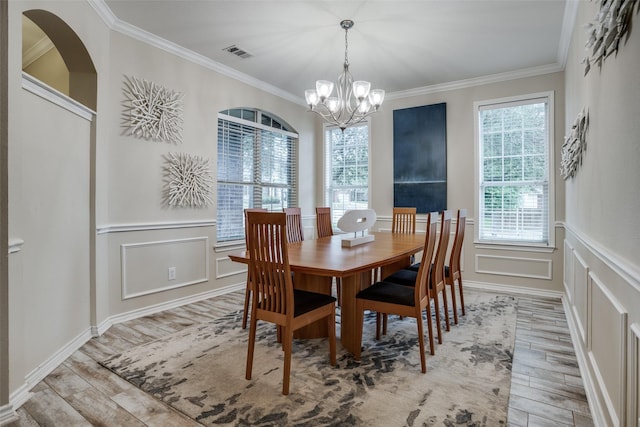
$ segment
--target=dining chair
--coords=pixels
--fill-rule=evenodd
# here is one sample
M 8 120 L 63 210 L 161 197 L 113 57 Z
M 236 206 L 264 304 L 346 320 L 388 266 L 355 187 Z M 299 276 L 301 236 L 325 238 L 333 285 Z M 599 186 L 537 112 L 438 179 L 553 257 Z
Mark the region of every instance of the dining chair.
M 257 323 L 259 319 L 276 324 L 281 329 L 284 355 L 283 384 L 282 393 L 287 396 L 289 390 L 293 334 L 295 330 L 319 320 L 325 319 L 328 324 L 330 357 L 330 365 L 336 365 L 335 298 L 329 295 L 294 289 L 288 256 L 287 229 L 286 213 L 258 212 L 247 212 L 249 264 L 253 294 L 246 368 L 246 379 L 250 381 L 252 374 Z
M 378 282 L 356 294 L 356 309 L 357 317 L 356 324 L 358 328 L 357 335 L 361 338 L 363 333 L 364 311 L 369 310 L 415 318 L 417 323 L 422 373 L 426 373 L 426 364 L 423 317 L 422 313 L 426 310 L 426 317 L 428 324 L 429 343 L 431 355 L 435 354 L 432 326 L 430 295 L 428 288 L 429 267 L 418 270 L 415 286 L 411 287 L 389 282 Z M 423 265 L 428 266 L 433 255 L 436 238 L 437 224 L 437 215 L 428 214 L 425 243 L 422 257 L 424 261 Z M 360 360 L 361 346 L 357 345 L 354 356 L 356 360 Z M 379 322 L 376 322 L 376 335 L 379 339 Z
M 289 243 L 304 241 L 304 236 L 302 224 L 301 213 L 301 209 L 298 207 L 293 207 L 291 208 L 283 208 L 283 211 L 286 215 L 286 220 L 287 238 Z
M 331 216 L 331 207 L 316 207 L 316 224 L 317 234 L 318 238 L 327 237 L 334 235 L 333 230 Z M 339 307 L 341 304 L 341 278 L 336 276 L 336 289 L 337 301 Z
M 429 280 L 429 289 L 434 303 L 438 337 L 438 343 L 442 344 L 442 333 L 440 313 L 440 293 L 442 293 L 443 308 L 445 319 L 446 331 L 450 330 L 446 287 L 445 280 L 445 261 L 448 248 L 451 218 L 451 211 L 445 210 L 441 215 L 440 234 L 438 244 L 433 263 L 429 262 L 430 269 Z M 409 268 L 400 270 L 384 278 L 384 281 L 398 284 L 404 286 L 411 287 L 415 286 L 419 271 L 424 268 L 424 257 L 418 267 L 418 271 Z
M 458 291 L 460 295 L 460 300 L 462 315 L 465 315 L 465 311 L 461 271 L 460 262 L 464 236 L 467 213 L 467 209 L 459 209 L 457 214 L 456 229 L 454 240 L 448 264 L 444 266 L 445 283 L 450 286 L 453 312 L 454 318 L 454 323 L 458 325 L 458 317 L 455 284 L 457 280 L 458 286 Z
M 249 305 L 251 296 L 251 284 L 250 269 L 248 269 L 247 274 L 245 294 L 244 304 L 242 325 L 242 329 L 246 329 L 249 311 L 250 309 Z M 245 246 L 248 250 L 247 227 L 247 212 L 267 212 L 267 210 L 262 208 L 248 208 L 244 210 L 245 228 Z
M 393 207 L 392 226 L 392 232 L 397 233 L 415 233 L 416 225 L 416 216 L 417 208 L 413 207 Z
M 393 207 L 392 216 L 392 233 L 401 233 L 414 234 L 415 232 L 417 207 Z M 388 318 L 387 314 L 379 313 L 377 319 L 379 324 L 381 314 L 382 315 L 383 329 L 383 334 L 386 334 Z M 381 275 L 381 268 L 374 272 L 374 280 L 381 280 L 380 273 Z M 414 260 L 413 254 L 410 259 L 411 264 Z

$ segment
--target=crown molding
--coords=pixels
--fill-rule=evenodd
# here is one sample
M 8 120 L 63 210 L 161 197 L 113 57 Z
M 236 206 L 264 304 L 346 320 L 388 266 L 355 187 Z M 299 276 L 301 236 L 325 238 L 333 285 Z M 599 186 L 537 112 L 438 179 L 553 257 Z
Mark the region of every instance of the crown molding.
M 115 16 L 104 0 L 87 0 L 100 17 L 110 29 L 133 38 L 216 72 L 299 105 L 307 107 L 306 102 L 303 97 L 296 95 L 212 60 L 206 57 L 121 20 Z M 558 54 L 558 63 L 551 64 L 469 79 L 427 86 L 401 91 L 386 93 L 386 99 L 390 100 L 399 99 L 454 90 L 553 73 L 564 70 L 569 43 L 577 10 L 578 0 L 568 0 L 564 16 L 561 42 Z
M 39 40 L 23 54 L 22 61 L 22 69 L 26 68 L 41 57 L 54 48 L 54 44 L 52 42 L 48 37 L 44 36 Z
M 88 0 L 90 4 L 111 30 L 118 32 L 182 58 L 191 62 L 269 93 L 294 103 L 307 106 L 304 99 L 246 74 L 212 60 L 204 56 L 123 21 L 117 18 L 103 0 Z

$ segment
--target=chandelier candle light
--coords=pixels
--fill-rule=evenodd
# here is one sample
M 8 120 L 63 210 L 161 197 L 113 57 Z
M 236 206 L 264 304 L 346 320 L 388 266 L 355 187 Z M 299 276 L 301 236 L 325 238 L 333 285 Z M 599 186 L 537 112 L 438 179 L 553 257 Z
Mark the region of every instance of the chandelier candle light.
M 342 131 L 349 126 L 360 122 L 378 110 L 384 99 L 385 91 L 381 89 L 370 90 L 372 83 L 365 81 L 354 81 L 349 69 L 347 31 L 354 26 L 353 20 L 342 20 L 339 25 L 345 30 L 345 56 L 342 74 L 339 76 L 336 88 L 336 96 L 331 96 L 334 88 L 334 83 L 326 80 L 317 80 L 315 89 L 309 89 L 305 91 L 306 101 L 311 111 L 317 113 L 328 123 L 339 127 Z

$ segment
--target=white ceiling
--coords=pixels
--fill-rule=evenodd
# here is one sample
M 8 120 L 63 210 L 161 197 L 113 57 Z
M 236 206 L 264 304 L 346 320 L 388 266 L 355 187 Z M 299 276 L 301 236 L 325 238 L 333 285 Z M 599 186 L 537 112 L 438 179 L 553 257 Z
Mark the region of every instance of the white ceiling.
M 317 79 L 335 80 L 341 71 L 344 57 L 344 31 L 338 25 L 342 19 L 353 19 L 356 25 L 348 32 L 350 69 L 355 79 L 372 81 L 372 88 L 383 88 L 391 96 L 436 86 L 501 74 L 511 77 L 563 70 L 569 35 L 573 25 L 573 0 L 427 0 L 417 1 L 395 0 L 291 0 L 285 1 L 217 0 L 103 0 L 115 17 L 115 27 L 131 32 L 140 29 L 188 50 L 193 55 L 222 65 L 301 99 L 305 89 L 314 87 Z M 242 59 L 222 50 L 234 44 L 252 54 L 250 58 Z

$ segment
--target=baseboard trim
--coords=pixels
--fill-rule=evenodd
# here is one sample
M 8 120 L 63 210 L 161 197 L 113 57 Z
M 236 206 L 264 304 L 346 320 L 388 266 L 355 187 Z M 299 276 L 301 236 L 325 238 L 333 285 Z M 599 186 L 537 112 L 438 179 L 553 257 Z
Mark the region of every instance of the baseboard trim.
M 106 319 L 98 325 L 92 327 L 92 332 L 94 337 L 101 335 L 109 329 L 112 325 L 120 323 L 174 308 L 206 299 L 226 294 L 238 290 L 244 290 L 246 286 L 245 282 L 235 284 L 173 300 L 119 314 L 111 316 Z
M 490 283 L 464 280 L 464 287 L 466 287 L 481 290 L 485 290 L 506 293 L 521 295 L 534 296 L 558 299 L 562 299 L 564 295 L 563 291 L 548 290 L 526 287 Z
M 13 404 L 7 404 L 0 407 L 0 426 L 10 423 L 19 419 L 16 413 L 13 409 Z

